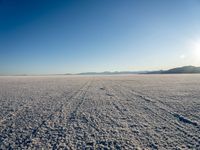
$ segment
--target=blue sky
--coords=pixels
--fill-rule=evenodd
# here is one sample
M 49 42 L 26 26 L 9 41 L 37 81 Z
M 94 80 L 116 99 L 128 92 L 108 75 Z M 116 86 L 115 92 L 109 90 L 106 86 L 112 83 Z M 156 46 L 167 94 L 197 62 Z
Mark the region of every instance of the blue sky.
M 190 65 L 200 65 L 200 0 L 109 0 L 80 0 L 75 1 L 53 0 L 0 0 L 0 74 L 36 74 L 73 73 L 93 71 L 111 71 L 134 70 L 150 70 L 165 69 L 177 66 Z

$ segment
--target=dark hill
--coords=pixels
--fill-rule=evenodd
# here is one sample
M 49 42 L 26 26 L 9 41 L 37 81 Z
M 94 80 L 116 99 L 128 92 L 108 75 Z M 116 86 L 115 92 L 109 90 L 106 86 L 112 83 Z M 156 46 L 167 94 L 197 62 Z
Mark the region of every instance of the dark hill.
M 167 71 L 165 72 L 168 73 L 200 73 L 200 67 L 188 66 L 183 66 L 185 67 L 174 68 Z
M 190 66 L 183 66 L 185 67 L 180 67 L 167 70 L 163 70 L 157 71 L 149 72 L 146 74 L 187 74 L 200 73 L 200 67 Z

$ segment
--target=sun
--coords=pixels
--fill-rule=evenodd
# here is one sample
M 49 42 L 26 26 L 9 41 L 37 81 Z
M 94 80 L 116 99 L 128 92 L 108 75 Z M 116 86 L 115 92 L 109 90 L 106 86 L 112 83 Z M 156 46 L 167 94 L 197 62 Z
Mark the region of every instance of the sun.
M 193 63 L 197 65 L 200 65 L 200 38 L 197 39 L 190 42 L 190 50 L 192 53 L 192 55 Z
M 194 50 L 194 53 L 197 58 L 200 59 L 200 43 L 196 43 Z

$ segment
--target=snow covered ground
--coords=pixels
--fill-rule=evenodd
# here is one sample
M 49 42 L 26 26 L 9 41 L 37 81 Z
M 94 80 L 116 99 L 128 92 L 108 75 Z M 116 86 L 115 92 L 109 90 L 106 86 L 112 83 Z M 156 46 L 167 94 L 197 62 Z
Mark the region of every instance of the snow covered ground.
M 200 75 L 133 75 L 127 76 L 50 76 L 44 77 L 40 76 L 31 77 L 27 76 L 23 77 L 0 77 L 0 149 L 42 149 L 95 149 L 200 149 Z

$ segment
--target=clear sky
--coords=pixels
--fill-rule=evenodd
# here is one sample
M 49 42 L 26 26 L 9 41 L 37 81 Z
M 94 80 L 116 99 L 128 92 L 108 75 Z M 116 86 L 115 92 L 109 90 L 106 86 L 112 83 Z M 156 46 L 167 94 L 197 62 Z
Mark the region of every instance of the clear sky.
M 0 0 L 0 74 L 33 74 L 66 73 L 73 73 L 93 71 L 105 71 L 150 70 L 165 69 L 177 66 L 190 65 L 200 66 L 200 0 L 79 0 L 20 0 Z

